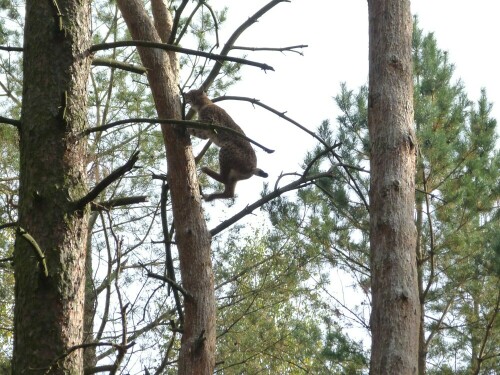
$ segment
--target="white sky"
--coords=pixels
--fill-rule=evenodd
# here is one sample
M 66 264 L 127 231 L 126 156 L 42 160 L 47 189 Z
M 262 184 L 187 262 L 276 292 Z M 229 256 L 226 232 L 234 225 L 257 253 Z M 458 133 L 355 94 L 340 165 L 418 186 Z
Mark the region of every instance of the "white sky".
M 287 115 L 313 131 L 323 120 L 328 119 L 334 124 L 338 111 L 332 98 L 339 93 L 340 82 L 346 82 L 349 88 L 356 89 L 368 81 L 368 17 L 366 0 L 293 0 L 289 3 L 282 3 L 267 13 L 241 36 L 236 45 L 259 47 L 279 47 L 301 44 L 310 45 L 304 51 L 304 57 L 294 53 L 264 52 L 247 52 L 248 59 L 266 63 L 274 67 L 275 72 L 265 72 L 253 67 L 243 67 L 242 72 L 242 82 L 230 88 L 228 95 L 238 95 L 256 98 L 280 111 L 287 111 Z M 450 60 L 456 67 L 455 76 L 462 79 L 471 99 L 477 100 L 482 87 L 486 87 L 489 100 L 494 103 L 493 116 L 500 119 L 500 68 L 496 40 L 500 35 L 500 23 L 497 19 L 500 9 L 500 3 L 490 0 L 412 0 L 412 13 L 418 15 L 420 27 L 426 32 L 434 32 L 440 49 L 449 51 Z M 225 101 L 220 103 L 251 138 L 277 151 L 270 155 L 258 149 L 259 167 L 270 173 L 269 183 L 273 184 L 280 172 L 296 171 L 307 150 L 314 144 L 313 139 L 292 125 L 260 108 L 255 109 L 247 103 Z M 213 9 L 229 6 L 228 20 L 220 34 L 220 40 L 223 44 L 230 33 L 252 14 L 266 4 L 268 0 L 211 0 Z M 257 177 L 238 183 L 236 205 L 240 208 L 258 198 L 262 181 Z M 223 203 L 214 203 L 220 208 Z

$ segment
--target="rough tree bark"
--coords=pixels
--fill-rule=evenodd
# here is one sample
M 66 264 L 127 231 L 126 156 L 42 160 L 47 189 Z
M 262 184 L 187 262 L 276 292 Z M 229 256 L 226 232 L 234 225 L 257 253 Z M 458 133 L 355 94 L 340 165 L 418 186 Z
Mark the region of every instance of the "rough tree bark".
M 20 165 L 19 224 L 22 229 L 17 236 L 14 255 L 15 284 L 15 310 L 13 368 L 13 374 L 43 374 L 57 357 L 61 356 L 72 346 L 82 343 L 83 308 L 85 277 L 85 248 L 88 215 L 86 210 L 75 210 L 74 202 L 86 194 L 86 140 L 79 135 L 87 126 L 87 80 L 91 61 L 87 51 L 90 45 L 90 3 L 86 0 L 75 1 L 69 0 L 47 1 L 27 0 L 26 8 L 24 38 L 22 124 L 20 131 Z M 60 360 L 50 374 L 82 374 L 82 352 L 78 350 Z M 46 258 L 48 277 L 44 274 L 41 258 L 25 237 L 23 230 L 38 243 Z
M 185 130 L 171 125 L 161 125 L 167 154 L 168 182 L 171 193 L 173 216 L 176 233 L 176 242 L 179 252 L 182 286 L 191 295 L 184 298 L 184 325 L 178 364 L 178 373 L 187 375 L 196 374 L 212 374 L 215 364 L 215 302 L 213 274 L 210 253 L 210 236 L 203 216 L 195 165 L 189 136 Z M 181 119 L 180 95 L 179 97 L 177 58 L 175 54 L 149 48 L 138 48 L 141 59 L 148 72 L 148 79 L 159 118 Z M 144 9 L 143 1 L 135 0 L 118 0 L 117 3 L 126 22 L 133 39 L 160 42 L 168 40 L 172 25 L 170 14 L 161 0 L 152 1 L 153 14 L 155 19 L 154 23 Z
M 372 333 L 371 374 L 417 374 L 420 310 L 417 280 L 416 249 L 416 237 L 414 220 L 415 188 L 415 137 L 413 125 L 412 57 L 411 52 L 412 24 L 409 0 L 368 0 L 369 16 L 369 131 L 371 146 L 371 181 L 370 190 L 372 298 L 372 310 L 371 323 Z

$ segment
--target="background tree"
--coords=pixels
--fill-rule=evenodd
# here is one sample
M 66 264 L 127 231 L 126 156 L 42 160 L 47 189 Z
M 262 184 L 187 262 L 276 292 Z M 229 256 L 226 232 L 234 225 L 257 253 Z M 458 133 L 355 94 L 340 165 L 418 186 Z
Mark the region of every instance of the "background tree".
M 373 0 L 368 2 L 369 18 L 369 89 L 368 122 L 370 145 L 370 229 L 372 312 L 371 319 L 372 345 L 370 372 L 374 374 L 388 373 L 414 374 L 417 367 L 419 315 L 417 273 L 415 247 L 416 238 L 413 218 L 415 197 L 415 151 L 416 141 L 413 125 L 412 69 L 411 52 L 412 23 L 409 1 Z
M 498 316 L 497 299 L 498 273 L 497 269 L 498 229 L 498 152 L 495 148 L 497 137 L 495 133 L 496 121 L 490 117 L 491 107 L 483 90 L 479 101 L 475 103 L 468 99 L 464 84 L 453 79 L 454 66 L 448 61 L 448 55 L 438 48 L 434 34 L 425 34 L 415 21 L 413 35 L 414 93 L 416 131 L 420 151 L 417 155 L 416 190 L 416 216 L 420 301 L 423 314 L 422 318 L 419 371 L 439 374 L 457 370 L 467 373 L 474 371 L 473 363 L 481 362 L 481 372 L 497 367 L 497 356 L 493 348 L 498 339 Z M 320 256 L 338 270 L 346 272 L 344 283 L 352 282 L 355 290 L 366 297 L 345 305 L 339 298 L 332 298 L 329 304 L 343 326 L 354 324 L 368 331 L 369 296 L 367 284 L 370 274 L 368 250 L 368 211 L 363 207 L 358 190 L 349 185 L 349 178 L 338 170 L 334 179 L 323 179 L 316 185 L 300 191 L 294 212 L 289 218 L 285 233 L 304 233 L 311 247 L 322 248 Z M 353 166 L 365 166 L 366 170 L 350 169 L 362 191 L 368 192 L 368 162 L 370 153 L 367 129 L 367 108 L 368 94 L 366 86 L 354 91 L 342 85 L 335 102 L 341 111 L 336 134 L 327 121 L 321 125 L 318 132 L 324 140 L 334 136 L 344 145 L 338 152 L 345 164 Z M 335 161 L 324 158 L 318 160 L 312 169 L 316 174 L 329 169 Z M 306 160 L 314 159 L 320 151 L 315 148 Z M 474 360 L 482 350 L 481 361 Z M 482 301 L 474 307 L 473 300 Z M 472 341 L 474 331 L 478 338 Z

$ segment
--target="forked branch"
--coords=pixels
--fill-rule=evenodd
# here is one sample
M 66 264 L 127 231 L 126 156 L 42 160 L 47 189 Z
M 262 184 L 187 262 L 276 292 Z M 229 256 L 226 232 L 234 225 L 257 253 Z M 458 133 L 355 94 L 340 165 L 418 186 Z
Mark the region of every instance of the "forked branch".
M 245 216 L 251 214 L 256 209 L 287 192 L 299 189 L 312 184 L 317 180 L 325 177 L 329 178 L 333 177 L 332 171 L 335 166 L 343 166 L 339 164 L 331 167 L 329 171 L 312 175 L 308 175 L 305 173 L 301 174 L 299 178 L 291 183 L 280 188 L 275 189 L 252 204 L 246 207 L 238 213 L 223 222 L 214 228 L 210 230 L 210 234 L 214 236 L 238 221 Z M 340 147 L 341 143 L 337 143 L 325 151 L 330 152 L 335 148 Z M 310 169 L 307 167 L 306 171 Z

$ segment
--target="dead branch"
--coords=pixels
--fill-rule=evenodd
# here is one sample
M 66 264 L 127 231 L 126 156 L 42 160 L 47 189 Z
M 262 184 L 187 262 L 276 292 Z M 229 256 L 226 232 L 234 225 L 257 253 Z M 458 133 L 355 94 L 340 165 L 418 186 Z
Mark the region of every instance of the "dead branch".
M 112 59 L 102 58 L 93 58 L 91 65 L 96 66 L 105 66 L 123 70 L 138 74 L 143 74 L 147 73 L 147 69 L 141 66 L 120 62 Z
M 252 204 L 246 207 L 238 213 L 221 223 L 210 231 L 210 235 L 214 236 L 238 221 L 245 216 L 251 214 L 256 209 L 287 192 L 299 189 L 313 184 L 315 180 L 326 177 L 333 177 L 332 171 L 333 167 L 330 170 L 326 172 L 313 175 L 302 174 L 298 179 L 280 188 L 277 188 Z M 338 143 L 331 148 L 339 147 L 342 144 Z
M 100 193 L 112 183 L 121 177 L 133 168 L 138 160 L 139 151 L 135 151 L 132 155 L 128 161 L 122 166 L 116 169 L 112 172 L 100 182 L 86 195 L 75 203 L 75 210 L 81 210 L 88 204 L 94 200 Z
M 2 123 L 12 125 L 17 128 L 19 129 L 21 126 L 21 121 L 19 120 L 9 118 L 1 116 L 0 117 L 0 123 Z
M 10 52 L 23 52 L 23 47 L 4 46 L 0 46 L 0 50 Z
M 107 201 L 97 202 L 90 202 L 92 211 L 108 210 L 112 208 L 117 207 L 135 204 L 147 202 L 148 200 L 148 196 L 133 196 L 129 197 L 125 197 L 112 199 Z
M 221 56 L 227 56 L 236 41 L 243 32 L 248 28 L 255 23 L 266 13 L 280 3 L 285 2 L 290 2 L 290 0 L 273 0 L 260 9 L 250 17 L 242 24 L 236 29 L 227 41 L 220 53 Z M 209 88 L 219 74 L 222 67 L 222 63 L 217 60 L 214 66 L 202 85 L 205 89 L 205 90 Z
M 287 52 L 293 52 L 303 56 L 303 52 L 301 51 L 296 50 L 306 48 L 309 46 L 307 45 L 293 45 L 295 46 L 281 47 L 252 47 L 238 46 L 234 46 L 230 49 L 235 50 L 257 51 L 266 51 Z
M 133 118 L 112 122 L 102 126 L 87 129 L 81 134 L 87 135 L 99 131 L 104 131 L 117 126 L 130 123 L 158 123 L 184 126 L 190 128 L 209 130 L 216 131 L 223 131 L 242 138 L 257 146 L 268 153 L 272 153 L 275 151 L 264 146 L 243 134 L 223 126 L 195 121 L 186 120 L 164 119 Z
M 110 49 L 120 47 L 128 47 L 132 46 L 137 47 L 145 47 L 154 48 L 180 53 L 199 56 L 218 61 L 215 64 L 221 64 L 220 61 L 228 61 L 256 67 L 266 70 L 270 70 L 274 71 L 274 68 L 266 64 L 253 61 L 241 58 L 233 57 L 205 52 L 197 50 L 189 49 L 173 45 L 155 42 L 134 40 L 135 41 L 122 41 L 98 44 L 94 45 L 90 48 L 90 52 L 96 52 L 102 50 Z
M 262 103 L 257 99 L 252 99 L 247 97 L 235 96 L 224 96 L 217 98 L 211 100 L 214 102 L 225 100 L 234 100 L 247 101 L 253 104 L 255 104 L 264 108 L 296 126 L 319 141 L 326 148 L 331 147 L 325 141 L 313 132 L 289 117 L 285 115 L 286 111 L 284 112 L 280 112 L 269 106 Z M 339 155 L 332 151 L 332 155 L 339 163 L 343 168 L 348 177 L 348 183 L 352 183 L 352 187 L 357 193 L 359 197 L 363 202 L 364 205 L 367 210 L 369 209 L 368 203 L 361 189 L 354 178 L 350 171 L 348 167 L 342 164 L 341 159 Z

